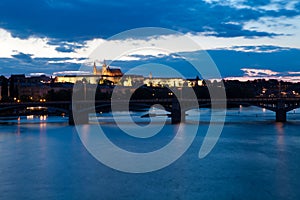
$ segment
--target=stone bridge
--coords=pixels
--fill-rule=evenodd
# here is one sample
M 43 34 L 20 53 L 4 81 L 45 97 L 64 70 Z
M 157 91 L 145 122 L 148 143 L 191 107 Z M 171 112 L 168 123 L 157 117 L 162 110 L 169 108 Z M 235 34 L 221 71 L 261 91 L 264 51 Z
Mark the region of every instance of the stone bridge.
M 10 110 L 14 111 L 26 108 L 27 107 L 36 107 L 41 106 L 55 109 L 59 111 L 64 112 L 69 115 L 69 124 L 74 124 L 74 119 L 76 123 L 83 124 L 88 123 L 88 114 L 101 111 L 109 111 L 112 103 L 115 110 L 123 110 L 129 106 L 129 110 L 136 110 L 148 108 L 156 104 L 162 105 L 167 111 L 171 112 L 171 120 L 173 124 L 179 123 L 185 121 L 185 113 L 187 110 L 204 107 L 217 106 L 223 107 L 227 105 L 239 105 L 256 106 L 270 110 L 276 113 L 276 122 L 286 122 L 287 118 L 287 112 L 300 107 L 300 98 L 264 98 L 218 99 L 198 99 L 197 101 L 188 99 L 179 99 L 149 99 L 131 100 L 129 105 L 127 101 L 121 99 L 112 101 L 105 100 L 101 101 L 79 101 L 73 102 L 69 101 L 49 102 L 22 102 L 0 103 L 0 114 L 6 111 Z

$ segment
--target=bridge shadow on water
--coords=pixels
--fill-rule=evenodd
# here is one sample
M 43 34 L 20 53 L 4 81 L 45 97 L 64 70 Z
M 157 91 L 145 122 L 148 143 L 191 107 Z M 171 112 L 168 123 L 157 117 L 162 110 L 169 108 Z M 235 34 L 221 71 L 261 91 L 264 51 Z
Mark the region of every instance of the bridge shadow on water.
M 229 108 L 226 112 L 225 121 L 222 121 L 225 115 L 221 112 L 216 111 L 214 114 L 217 120 L 211 121 L 212 111 L 208 108 L 193 109 L 186 112 L 185 119 L 185 124 L 203 125 L 210 124 L 220 124 L 225 123 L 226 125 L 235 124 L 254 124 L 252 125 L 261 124 L 276 124 L 274 112 L 256 107 L 250 106 L 251 107 Z M 130 115 L 126 114 L 125 112 L 119 112 L 112 115 L 112 113 L 92 114 L 89 115 L 89 124 L 99 124 L 116 125 L 116 119 L 119 124 L 129 124 L 129 122 L 133 122 L 139 126 L 146 127 L 151 121 L 151 124 L 156 125 L 171 124 L 170 112 L 158 109 L 153 109 L 155 110 L 148 111 L 130 112 Z M 15 116 L 12 118 L 0 119 L 0 125 L 7 125 L 43 123 L 57 123 L 68 124 L 68 116 L 31 115 L 29 116 Z M 286 124 L 295 125 L 300 125 L 300 109 L 296 109 L 287 113 L 287 120 Z M 222 120 L 218 121 L 218 116 Z M 132 121 L 128 120 L 130 116 Z
M 262 124 L 275 124 L 279 123 L 275 121 L 275 113 L 271 111 L 266 110 L 255 107 L 244 107 L 242 108 L 234 108 L 228 109 L 226 115 L 221 114 L 217 110 L 214 114 L 216 120 L 211 120 L 212 113 L 210 109 L 196 109 L 190 110 L 186 112 L 185 121 L 184 123 L 188 124 L 201 125 L 214 124 L 219 125 L 225 123 L 226 125 L 235 124 L 251 124 L 255 125 Z M 134 112 L 131 117 L 134 122 L 140 126 L 147 126 L 150 122 L 155 125 L 167 124 L 171 124 L 171 120 L 168 112 L 161 114 L 162 111 L 158 111 L 158 114 L 153 113 L 151 115 L 147 114 L 149 112 Z M 116 124 L 115 120 L 118 120 L 118 124 L 128 124 L 128 119 L 121 114 L 113 116 L 108 113 L 102 115 L 101 114 L 96 117 L 90 117 L 89 124 Z M 287 113 L 287 124 L 291 124 L 300 125 L 300 109 Z M 142 117 L 146 115 L 149 117 Z M 225 116 L 225 122 L 223 120 Z M 220 119 L 218 122 L 218 118 Z

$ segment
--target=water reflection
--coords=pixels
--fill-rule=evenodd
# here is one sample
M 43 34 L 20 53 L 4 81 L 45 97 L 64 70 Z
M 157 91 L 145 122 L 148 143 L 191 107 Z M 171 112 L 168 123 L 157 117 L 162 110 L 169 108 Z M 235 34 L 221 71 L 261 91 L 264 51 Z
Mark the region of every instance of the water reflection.
M 283 135 L 284 133 L 284 123 L 280 122 L 277 122 L 275 126 L 276 126 L 276 128 L 278 135 Z
M 47 115 L 41 115 L 40 117 L 40 121 L 46 121 L 47 119 Z
M 26 120 L 30 120 L 34 119 L 34 115 L 29 115 L 25 117 L 28 119 Z
M 17 130 L 16 134 L 19 136 L 20 135 L 20 131 L 21 119 L 19 116 L 17 120 L 18 121 L 17 124 Z
M 40 121 L 40 116 L 34 116 L 28 122 L 27 117 L 22 117 L 18 120 L 14 119 L 13 123 L 1 124 L 0 145 L 0 186 L 1 199 L 25 199 L 29 197 L 36 199 L 51 197 L 57 199 L 77 197 L 82 200 L 88 194 L 98 199 L 136 199 L 145 197 L 163 199 L 220 199 L 217 197 L 223 197 L 227 199 L 299 199 L 300 174 L 299 169 L 300 156 L 299 123 L 274 123 L 274 115 L 270 116 L 267 122 L 262 122 L 264 116 L 256 118 L 255 114 L 261 115 L 261 111 L 244 109 L 240 116 L 237 115 L 238 109 L 230 111 L 231 116 L 227 119 L 239 123 L 227 123 L 216 147 L 205 159 L 199 160 L 197 154 L 202 143 L 204 135 L 208 125 L 204 123 L 199 126 L 198 134 L 193 144 L 183 156 L 167 168 L 151 173 L 134 175 L 118 172 L 102 165 L 93 158 L 83 146 L 73 127 L 67 125 L 66 119 L 48 116 L 46 121 Z M 163 145 L 167 144 L 176 132 L 173 125 L 167 125 L 164 134 L 159 135 L 148 142 L 134 140 L 121 134 L 113 124 L 102 125 L 111 139 L 122 147 L 133 152 L 137 152 L 151 149 L 156 142 Z M 184 127 L 185 132 L 178 132 L 175 152 L 189 139 L 189 127 L 194 125 L 187 122 Z M 99 133 L 93 131 L 94 125 L 82 125 L 82 139 L 88 142 Z M 202 109 L 203 119 L 209 120 L 209 110 Z M 189 113 L 189 120 L 193 119 L 192 113 Z M 244 112 L 248 117 L 242 118 Z M 64 123 L 51 123 L 55 121 Z M 99 148 L 97 143 L 94 148 Z
M 285 130 L 284 123 L 276 123 L 277 139 L 277 156 L 276 175 L 276 181 L 279 195 L 281 196 L 288 197 L 289 193 L 290 185 L 289 187 L 290 179 L 289 171 L 287 168 L 287 150 L 285 138 Z
M 47 115 L 27 115 L 26 118 L 26 120 L 31 121 L 37 119 L 39 119 L 39 121 L 45 121 L 49 118 L 48 117 Z

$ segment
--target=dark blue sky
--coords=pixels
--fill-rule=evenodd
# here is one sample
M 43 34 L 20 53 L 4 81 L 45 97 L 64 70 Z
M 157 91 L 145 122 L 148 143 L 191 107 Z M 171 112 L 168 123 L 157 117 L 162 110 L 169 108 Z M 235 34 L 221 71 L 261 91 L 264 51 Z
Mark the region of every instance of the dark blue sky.
M 293 17 L 299 15 L 300 2 L 295 5 L 295 10 L 288 10 L 283 8 L 276 11 L 269 10 L 265 11 L 257 9 L 246 8 L 238 9 L 228 5 L 216 4 L 209 4 L 204 1 L 198 0 L 156 0 L 152 1 L 134 0 L 120 1 L 112 0 L 108 1 L 98 0 L 28 0 L 24 1 L 14 0 L 2 0 L 0 4 L 1 22 L 1 26 L 7 30 L 11 31 L 14 36 L 25 38 L 33 35 L 50 37 L 56 41 L 61 40 L 66 41 L 91 39 L 98 37 L 105 38 L 126 30 L 134 28 L 151 26 L 168 28 L 186 32 L 193 32 L 214 31 L 213 35 L 225 37 L 230 37 L 243 36 L 247 37 L 262 36 L 275 36 L 278 34 L 262 31 L 255 31 L 243 30 L 241 23 L 251 20 L 257 20 L 262 17 L 275 17 L 282 16 Z M 256 7 L 269 4 L 271 0 L 251 0 L 246 2 L 244 6 Z M 226 22 L 236 22 L 240 24 L 226 24 Z
M 99 0 L 2 0 L 0 4 L 0 31 L 0 51 L 5 52 L 0 55 L 0 74 L 43 72 L 50 74 L 58 71 L 77 70 L 81 59 L 86 58 L 85 54 L 80 55 L 80 49 L 89 48 L 89 41 L 96 39 L 106 39 L 125 30 L 142 27 L 161 27 L 171 29 L 195 36 L 200 35 L 210 41 L 212 37 L 215 42 L 209 47 L 209 52 L 221 71 L 222 76 L 243 76 L 242 68 L 267 69 L 283 72 L 298 71 L 300 66 L 300 50 L 299 33 L 300 26 L 297 22 L 300 15 L 300 1 L 282 0 L 251 0 L 247 1 L 235 0 L 157 0 L 149 1 L 135 0 L 119 1 L 113 0 L 109 1 Z M 32 38 L 45 40 L 39 52 L 26 46 L 32 43 Z M 120 61 L 124 70 L 138 61 L 124 63 Z M 166 62 L 161 59 L 149 56 L 148 60 L 160 62 Z M 174 58 L 175 65 L 180 67 L 181 63 Z M 47 53 L 46 48 L 53 49 Z

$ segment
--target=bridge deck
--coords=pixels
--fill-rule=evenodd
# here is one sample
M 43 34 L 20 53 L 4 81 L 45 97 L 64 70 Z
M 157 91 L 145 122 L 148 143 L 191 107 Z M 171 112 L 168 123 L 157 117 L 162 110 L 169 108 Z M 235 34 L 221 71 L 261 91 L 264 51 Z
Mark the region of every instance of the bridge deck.
M 169 98 L 167 99 L 150 99 L 130 100 L 130 105 L 148 105 L 161 104 L 168 107 L 168 109 L 172 114 L 172 116 L 176 116 L 172 113 L 181 113 L 174 109 L 179 102 L 180 106 L 181 112 L 186 112 L 184 111 L 188 109 L 194 108 L 212 104 L 216 104 L 220 103 L 220 105 L 229 104 L 253 105 L 264 108 L 276 112 L 276 117 L 277 121 L 286 121 L 286 112 L 287 112 L 300 107 L 300 97 L 296 97 L 292 98 L 245 98 L 223 99 L 197 99 L 196 104 L 194 99 L 178 99 L 177 104 L 174 104 L 174 99 Z M 72 113 L 72 105 L 78 105 L 78 110 L 82 109 L 84 113 L 88 113 L 88 109 L 93 108 L 90 110 L 95 110 L 95 107 L 103 105 L 110 107 L 111 103 L 121 105 L 128 105 L 128 100 L 118 99 L 111 100 L 87 101 L 63 101 L 41 102 L 4 102 L 0 103 L 0 112 L 9 109 L 24 109 L 24 107 L 39 107 L 37 106 L 52 107 L 63 108 L 69 110 L 69 113 Z M 88 108 L 85 106 L 90 106 Z

